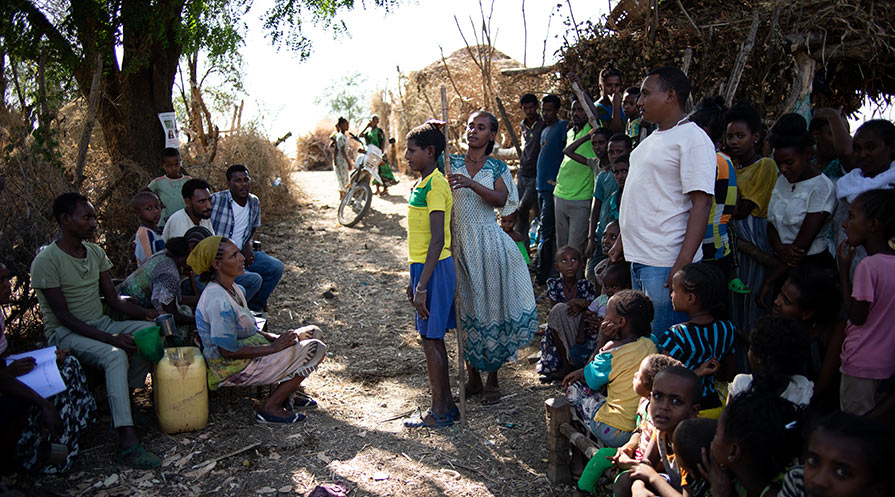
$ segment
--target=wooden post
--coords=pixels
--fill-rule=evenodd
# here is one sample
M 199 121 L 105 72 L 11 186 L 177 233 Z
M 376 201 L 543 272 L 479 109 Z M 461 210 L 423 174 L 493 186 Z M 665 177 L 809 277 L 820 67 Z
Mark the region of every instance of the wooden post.
M 500 98 L 499 97 L 495 97 L 498 109 L 504 122 L 512 143 L 517 152 L 517 153 L 521 161 L 522 149 L 521 144 L 513 128 L 514 124 L 509 119 L 504 106 Z
M 569 465 L 571 460 L 569 440 L 561 433 L 561 425 L 569 423 L 571 418 L 568 401 L 563 397 L 558 397 L 545 400 L 547 434 L 548 464 L 547 477 L 550 482 L 556 484 L 569 484 L 573 483 Z
M 460 311 L 460 301 L 457 297 L 455 288 L 455 312 L 457 343 L 458 390 L 459 396 L 460 424 L 465 427 L 466 415 L 465 369 L 464 352 L 464 347 L 465 337 L 462 326 Z M 450 174 L 450 157 L 448 145 L 449 139 L 448 106 L 445 85 L 441 85 L 440 89 L 442 109 L 442 119 L 445 123 L 443 129 L 445 137 L 445 147 L 443 159 L 446 174 Z M 451 236 L 452 244 L 451 250 L 452 256 L 455 252 L 455 237 Z M 455 221 L 453 214 L 451 217 L 451 226 L 452 232 Z M 456 271 L 456 258 L 454 258 L 455 268 Z
M 572 88 L 578 99 L 588 118 L 589 123 L 591 124 L 592 130 L 596 130 L 599 126 L 599 122 L 597 118 L 593 113 L 590 107 L 587 103 L 588 101 L 582 88 L 577 82 L 572 82 Z

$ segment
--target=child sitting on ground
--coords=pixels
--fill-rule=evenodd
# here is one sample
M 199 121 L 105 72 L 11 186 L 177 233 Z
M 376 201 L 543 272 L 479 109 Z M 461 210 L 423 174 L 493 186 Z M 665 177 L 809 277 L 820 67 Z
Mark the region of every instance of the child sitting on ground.
M 729 496 L 740 495 L 754 497 L 777 495 L 786 466 L 795 455 L 792 449 L 796 448 L 800 426 L 792 421 L 793 405 L 773 393 L 748 391 L 733 397 L 723 410 L 710 450 L 704 451 L 699 471 L 710 482 L 712 496 Z
M 843 411 L 859 415 L 868 414 L 876 405 L 875 397 L 881 382 L 895 375 L 895 335 L 892 331 L 892 324 L 895 320 L 895 241 L 895 190 L 870 190 L 857 196 L 849 207 L 848 217 L 844 225 L 847 237 L 838 250 L 840 281 L 843 290 L 844 306 L 849 322 L 846 328 L 841 357 L 841 406 Z M 860 261 L 855 269 L 853 286 L 848 275 L 857 246 L 865 247 L 867 257 Z
M 808 350 L 808 342 L 806 333 L 798 321 L 788 318 L 766 316 L 759 319 L 750 333 L 748 357 L 753 374 L 738 374 L 729 385 L 728 399 L 749 390 L 773 393 L 791 402 L 802 410 L 808 407 L 813 394 L 813 383 L 803 376 Z
M 721 398 L 716 388 L 716 376 L 722 381 L 729 381 L 733 376 L 735 368 L 733 352 L 735 329 L 732 323 L 726 319 L 726 279 L 720 269 L 713 265 L 692 263 L 685 266 L 673 276 L 671 297 L 674 310 L 689 315 L 689 321 L 672 326 L 658 340 L 658 349 L 681 361 L 684 365 L 692 370 L 707 362 L 715 366 L 700 378 L 703 385 L 702 397 L 699 402 L 704 411 L 700 413 L 700 417 L 711 417 L 717 419 L 722 405 Z
M 183 174 L 179 149 L 169 147 L 162 151 L 161 168 L 165 174 L 152 180 L 147 188 L 158 196 L 162 204 L 161 218 L 157 226 L 161 229 L 171 215 L 185 207 L 182 191 L 183 184 L 193 178 Z
M 613 489 L 615 496 L 624 497 L 632 495 L 642 495 L 644 491 L 659 492 L 659 488 L 670 486 L 676 489 L 681 487 L 681 473 L 671 441 L 673 433 L 682 421 L 696 417 L 700 408 L 699 402 L 702 388 L 699 377 L 687 368 L 680 366 L 670 366 L 656 375 L 651 393 L 648 411 L 655 430 L 642 460 L 631 465 L 630 470 L 621 473 L 616 480 Z
M 777 497 L 801 497 L 821 495 L 828 497 L 879 497 L 890 496 L 895 486 L 890 464 L 895 456 L 895 431 L 890 427 L 866 418 L 837 411 L 819 420 L 810 433 L 804 456 L 805 466 L 798 465 L 788 471 Z
M 546 283 L 546 294 L 551 310 L 558 304 L 562 303 L 566 304 L 565 309 L 569 317 L 577 324 L 586 308 L 597 296 L 593 285 L 589 280 L 576 278 L 583 264 L 578 249 L 570 246 L 564 246 L 557 251 L 555 259 L 555 267 L 560 276 L 548 279 Z M 564 364 L 564 359 L 569 349 L 560 352 L 557 347 L 563 344 L 562 339 L 549 332 L 544 334 L 541 341 L 541 357 L 536 368 L 537 372 L 544 377 L 542 381 L 547 382 L 561 380 L 571 369 L 568 364 Z
M 658 373 L 671 366 L 683 366 L 680 362 L 666 355 L 658 354 L 651 354 L 642 360 L 639 368 L 633 379 L 633 389 L 641 397 L 639 403 L 635 420 L 636 428 L 628 442 L 620 448 L 605 447 L 598 450 L 590 460 L 581 475 L 578 482 L 578 488 L 584 492 L 595 493 L 596 484 L 606 470 L 613 466 L 623 469 L 628 469 L 642 459 L 648 447 L 655 429 L 648 414 L 649 398 L 655 377 Z
M 146 191 L 140 191 L 132 197 L 131 204 L 135 214 L 140 223 L 133 240 L 134 254 L 138 266 L 142 265 L 151 255 L 165 249 L 165 241 L 157 230 L 161 214 L 161 208 L 159 198 L 153 193 Z
M 655 345 L 648 338 L 654 311 L 650 300 L 644 293 L 631 290 L 621 290 L 609 300 L 605 317 L 601 325 L 601 347 L 595 352 L 586 366 L 567 375 L 563 380 L 566 396 L 587 428 L 606 446 L 619 447 L 627 442 L 636 426 L 635 420 L 639 396 L 632 388 L 633 378 L 645 357 L 655 352 Z M 606 386 L 606 396 L 598 392 Z
M 563 379 L 568 373 L 585 365 L 597 346 L 599 329 L 606 312 L 608 300 L 619 291 L 631 288 L 630 273 L 624 264 L 616 264 L 606 270 L 604 293 L 592 301 L 583 313 L 573 314 L 568 304 L 560 303 L 554 305 L 548 316 L 548 330 L 542 342 L 542 358 L 547 358 L 551 365 L 558 362 L 558 369 L 554 373 L 545 375 L 542 379 L 544 383 Z
M 837 278 L 833 271 L 803 266 L 795 268 L 790 274 L 773 303 L 772 315 L 778 317 L 786 317 L 798 320 L 807 331 L 808 345 L 808 360 L 806 370 L 806 377 L 814 382 L 814 392 L 811 402 L 824 412 L 839 409 L 840 355 L 845 335 L 846 320 L 840 316 L 842 298 Z
M 525 237 L 514 229 L 517 218 L 517 213 L 515 212 L 506 216 L 498 215 L 498 221 L 503 231 L 508 234 L 520 250 L 527 265 L 531 263 L 528 251 L 528 244 Z

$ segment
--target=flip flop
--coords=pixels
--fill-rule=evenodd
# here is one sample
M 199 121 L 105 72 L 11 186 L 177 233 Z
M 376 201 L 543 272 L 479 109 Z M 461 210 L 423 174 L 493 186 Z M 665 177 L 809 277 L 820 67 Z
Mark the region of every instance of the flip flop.
M 263 424 L 294 424 L 304 420 L 305 419 L 305 415 L 298 413 L 291 413 L 291 415 L 287 417 L 281 417 L 265 413 L 259 410 L 256 414 L 255 418 L 256 422 Z
M 117 458 L 119 462 L 137 469 L 151 469 L 159 467 L 162 461 L 158 456 L 144 449 L 141 445 L 137 444 L 127 449 L 122 449 L 118 451 Z
M 482 395 L 481 401 L 480 401 L 482 405 L 494 405 L 500 402 L 501 397 L 500 394 L 500 389 L 497 387 L 491 387 L 485 386 L 484 391 Z
M 454 409 L 444 414 L 439 414 L 429 409 L 424 416 L 420 411 L 420 421 L 408 421 L 404 422 L 404 426 L 408 428 L 431 428 L 448 427 L 453 425 L 454 419 L 453 415 Z M 425 421 L 426 416 L 430 416 L 435 420 L 435 424 L 427 424 Z M 459 410 L 457 410 L 457 414 L 459 417 Z
M 316 400 L 306 394 L 299 392 L 295 392 L 292 399 L 292 404 L 293 408 L 302 409 L 314 409 L 318 407 L 318 404 Z
M 729 282 L 728 287 L 729 290 L 735 293 L 743 294 L 747 294 L 752 293 L 750 289 L 740 278 L 735 278 Z

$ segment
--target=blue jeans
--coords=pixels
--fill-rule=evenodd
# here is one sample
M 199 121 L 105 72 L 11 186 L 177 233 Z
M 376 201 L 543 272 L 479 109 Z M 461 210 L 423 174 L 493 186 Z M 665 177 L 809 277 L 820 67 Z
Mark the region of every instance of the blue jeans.
M 536 179 L 523 176 L 517 174 L 516 182 L 519 199 L 519 203 L 517 209 L 517 220 L 515 228 L 517 232 L 523 235 L 527 240 L 529 236 L 530 222 L 529 218 L 531 208 L 539 201 L 535 187 Z
M 246 296 L 250 309 L 254 311 L 261 311 L 266 305 L 271 294 L 278 284 L 284 271 L 284 264 L 279 260 L 260 251 L 254 252 L 255 259 L 252 265 L 246 268 L 247 274 L 254 273 L 260 277 L 262 281 L 253 297 Z M 239 284 L 239 278 L 235 281 Z
M 542 284 L 550 277 L 554 270 L 556 241 L 554 199 L 552 191 L 538 191 L 539 212 L 540 220 L 540 243 L 538 253 L 537 276 L 538 282 Z
M 671 267 L 659 267 L 649 266 L 637 263 L 631 263 L 631 271 L 632 289 L 643 291 L 652 301 L 654 309 L 654 317 L 651 328 L 654 335 L 658 338 L 673 325 L 687 320 L 687 315 L 673 311 L 670 293 L 671 289 L 664 286 L 671 271 Z

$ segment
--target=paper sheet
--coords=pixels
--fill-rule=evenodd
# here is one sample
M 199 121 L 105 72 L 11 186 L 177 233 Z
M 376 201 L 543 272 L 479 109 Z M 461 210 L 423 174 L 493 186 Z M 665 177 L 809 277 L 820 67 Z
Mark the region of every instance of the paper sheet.
M 56 363 L 56 346 L 51 346 L 46 348 L 35 350 L 20 354 L 11 355 L 6 358 L 7 365 L 16 360 L 22 358 L 31 357 L 35 359 L 37 363 L 34 369 L 25 375 L 17 377 L 17 379 L 28 386 L 33 390 L 44 398 L 48 398 L 63 391 L 67 388 L 62 379 Z

